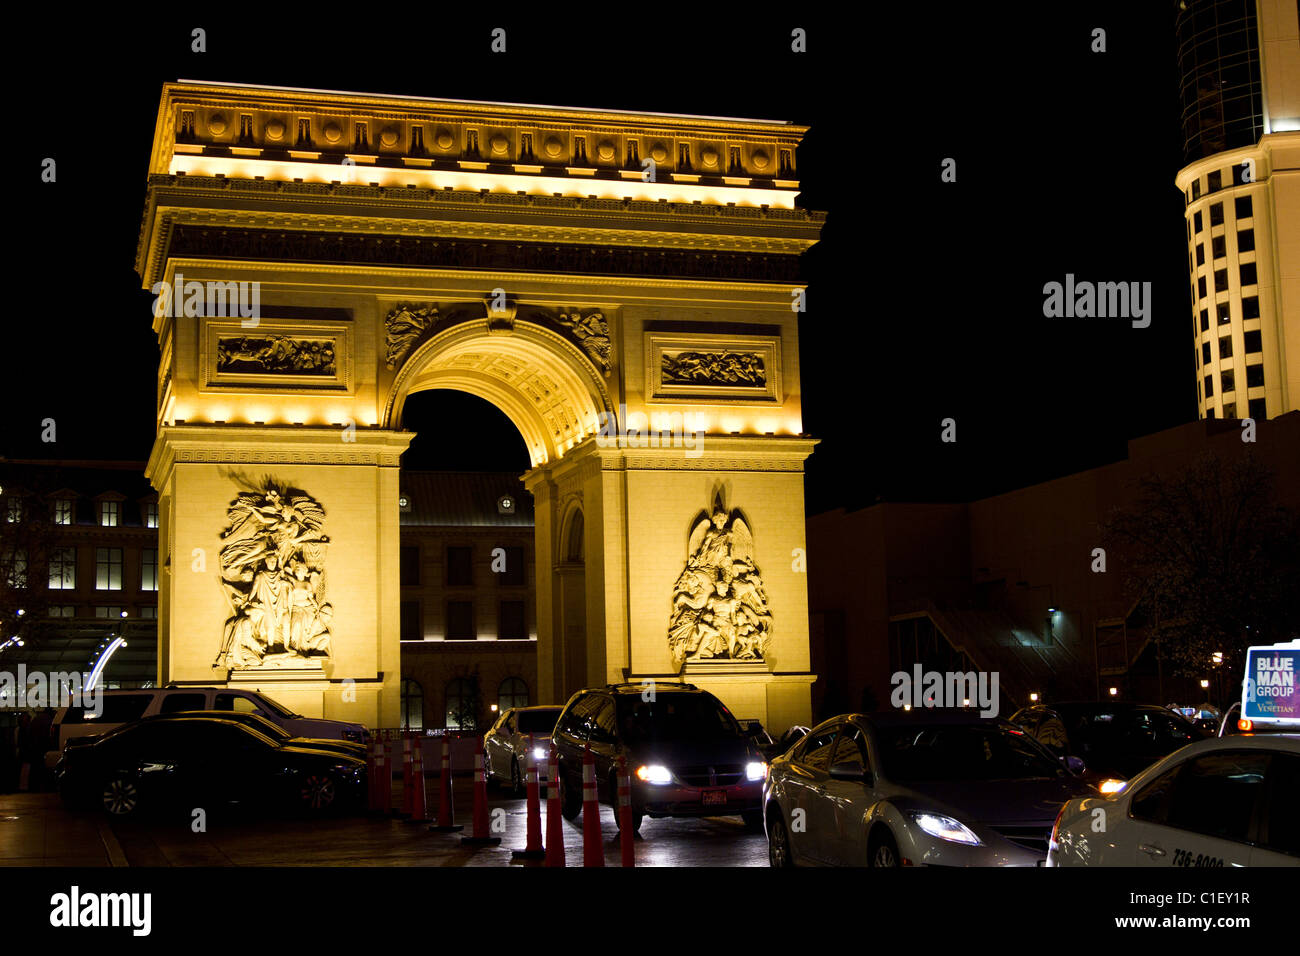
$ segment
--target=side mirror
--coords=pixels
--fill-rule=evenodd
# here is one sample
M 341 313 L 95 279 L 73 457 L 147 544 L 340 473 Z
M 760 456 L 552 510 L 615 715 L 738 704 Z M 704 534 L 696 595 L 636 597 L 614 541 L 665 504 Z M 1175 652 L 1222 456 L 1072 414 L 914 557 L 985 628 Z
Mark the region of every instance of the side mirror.
M 856 763 L 847 762 L 834 765 L 829 769 L 829 775 L 832 779 L 853 781 L 869 783 L 870 774 L 864 771 L 861 765 Z
M 1072 774 L 1083 774 L 1086 770 L 1086 766 L 1083 760 L 1079 757 L 1071 755 L 1060 758 Z

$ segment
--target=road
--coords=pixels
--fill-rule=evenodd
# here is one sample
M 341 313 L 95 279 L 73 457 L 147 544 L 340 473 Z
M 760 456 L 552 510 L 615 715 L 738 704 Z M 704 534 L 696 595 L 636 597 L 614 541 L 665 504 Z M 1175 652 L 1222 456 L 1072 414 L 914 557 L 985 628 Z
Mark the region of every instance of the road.
M 472 847 L 461 844 L 462 834 L 432 833 L 427 826 L 382 817 L 336 816 L 315 821 L 280 817 L 263 820 L 209 820 L 206 833 L 194 833 L 186 820 L 112 821 L 111 829 L 129 866 L 539 866 L 541 861 L 513 861 L 511 851 L 526 846 L 526 801 L 490 790 L 488 811 L 504 810 L 500 847 Z M 767 866 L 765 835 L 747 831 L 738 817 L 644 821 L 635 846 L 637 866 Z M 620 865 L 620 845 L 612 808 L 600 807 L 606 866 Z M 581 816 L 575 823 L 563 822 L 567 865 L 581 867 L 583 856 Z M 468 828 L 473 819 L 470 782 L 456 779 L 456 822 Z M 430 797 L 436 800 L 436 780 L 430 779 Z M 545 834 L 545 810 L 543 806 L 542 829 Z

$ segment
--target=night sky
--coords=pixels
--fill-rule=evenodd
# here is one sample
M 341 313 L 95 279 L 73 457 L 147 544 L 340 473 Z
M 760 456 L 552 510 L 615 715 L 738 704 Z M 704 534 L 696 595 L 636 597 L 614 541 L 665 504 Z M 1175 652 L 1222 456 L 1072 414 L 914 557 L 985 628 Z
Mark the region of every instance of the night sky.
M 347 22 L 272 22 L 261 15 L 153 23 L 66 24 L 55 16 L 20 38 L 44 67 L 10 95 L 22 98 L 7 160 L 18 203 L 11 221 L 19 268 L 8 277 L 20 300 L 7 316 L 3 370 L 8 386 L 0 454 L 10 457 L 146 459 L 152 443 L 157 345 L 150 328 L 150 298 L 132 269 L 161 83 L 180 78 L 441 97 L 786 119 L 813 127 L 798 155 L 802 205 L 829 213 L 820 244 L 804 257 L 809 309 L 800 322 L 805 431 L 823 440 L 807 466 L 808 511 L 894 500 L 968 500 L 1122 458 L 1127 439 L 1191 421 L 1196 414 L 1182 199 L 1172 180 L 1182 161 L 1172 9 L 1164 2 L 1120 5 L 1026 5 L 1018 9 L 956 13 L 912 5 L 873 20 L 748 17 L 686 29 L 680 11 L 611 20 L 595 8 L 580 23 L 560 14 L 541 24 L 512 18 L 450 20 L 441 5 L 356 12 Z M 439 391 L 413 398 L 406 427 L 451 420 L 460 442 L 414 444 L 408 464 L 425 468 L 525 469 L 523 442 L 501 414 L 478 398 Z M 1146 330 L 1121 319 L 1050 319 L 1043 317 L 1043 285 L 1071 274 L 1090 281 L 1151 281 L 1154 316 Z M 790 29 L 807 29 L 809 53 L 790 53 Z M 508 53 L 490 53 L 490 30 L 506 27 Z M 190 29 L 206 28 L 208 53 L 190 52 Z M 1107 53 L 1089 52 L 1093 27 L 1107 29 Z M 56 418 L 58 443 L 41 443 L 41 419 Z M 57 184 L 40 182 L 41 160 L 57 159 Z M 957 419 L 957 443 L 940 442 L 940 421 Z M 957 160 L 957 183 L 940 182 L 945 157 Z

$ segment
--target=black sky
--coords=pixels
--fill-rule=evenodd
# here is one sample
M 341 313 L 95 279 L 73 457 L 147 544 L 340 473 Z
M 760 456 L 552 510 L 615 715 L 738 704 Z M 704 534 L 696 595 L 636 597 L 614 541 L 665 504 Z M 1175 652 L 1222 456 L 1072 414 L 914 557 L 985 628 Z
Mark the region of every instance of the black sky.
M 798 159 L 804 206 L 829 212 L 821 243 L 804 258 L 809 310 L 801 319 L 804 426 L 823 441 L 807 466 L 809 512 L 886 500 L 963 500 L 1033 483 L 1121 457 L 1127 439 L 1190 421 L 1196 414 L 1182 202 L 1172 178 L 1182 164 L 1172 10 L 1162 3 L 1025 6 L 946 13 L 907 4 L 877 19 L 781 17 L 683 27 L 681 12 L 615 21 L 598 14 L 536 22 L 507 17 L 456 20 L 438 6 L 309 23 L 201 16 L 168 23 L 105 21 L 70 35 L 56 17 L 28 28 L 20 38 L 45 68 L 23 90 L 29 112 L 10 128 L 31 132 L 9 150 L 10 181 L 24 184 L 10 222 L 19 224 L 18 299 L 7 318 L 3 370 L 8 384 L 0 456 L 146 458 L 151 447 L 157 346 L 150 329 L 150 302 L 132 268 L 161 83 L 180 78 L 520 102 L 787 119 L 812 126 Z M 420 468 L 521 468 L 522 443 L 500 414 L 476 399 L 439 394 L 413 404 L 408 427 L 452 416 L 461 438 L 453 447 L 420 442 L 413 457 Z M 1053 320 L 1042 317 L 1043 285 L 1069 274 L 1095 281 L 1151 281 L 1155 319 L 1146 330 L 1120 320 Z M 495 25 L 507 28 L 507 54 L 491 54 L 488 34 Z M 790 53 L 790 29 L 808 30 L 808 53 Z M 48 155 L 58 162 L 56 184 L 40 182 L 40 163 Z M 190 52 L 190 29 L 206 28 L 208 53 Z M 940 421 L 957 419 L 957 444 L 940 442 Z M 57 421 L 57 444 L 39 441 L 44 418 Z M 940 163 L 957 160 L 957 183 L 940 182 Z M 1106 29 L 1107 53 L 1088 49 L 1096 26 Z

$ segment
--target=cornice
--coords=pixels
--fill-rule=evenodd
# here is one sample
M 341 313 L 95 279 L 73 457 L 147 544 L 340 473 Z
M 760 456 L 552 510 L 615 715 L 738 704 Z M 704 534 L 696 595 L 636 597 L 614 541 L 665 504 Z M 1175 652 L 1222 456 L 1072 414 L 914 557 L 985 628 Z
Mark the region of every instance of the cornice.
M 341 184 L 267 182 L 258 180 L 151 175 L 138 241 L 136 267 L 140 273 L 147 257 L 152 271 L 158 267 L 162 240 L 175 222 L 202 222 L 217 224 L 472 238 L 486 237 L 738 251 L 752 250 L 797 256 L 817 241 L 826 214 L 800 209 L 565 197 Z
M 344 429 L 296 426 L 232 426 L 176 424 L 160 426 L 145 472 L 155 489 L 161 489 L 177 464 L 189 463 L 291 465 L 361 465 L 397 467 L 414 433 L 357 427 L 348 441 Z

